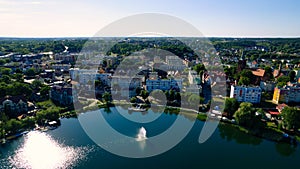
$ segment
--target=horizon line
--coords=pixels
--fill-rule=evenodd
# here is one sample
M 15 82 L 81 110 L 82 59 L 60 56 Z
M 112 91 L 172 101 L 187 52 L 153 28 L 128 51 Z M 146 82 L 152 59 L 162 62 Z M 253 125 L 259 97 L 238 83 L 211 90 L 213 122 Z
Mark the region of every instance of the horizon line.
M 255 39 L 255 38 L 268 39 L 284 38 L 295 39 L 300 38 L 300 34 L 299 36 L 199 36 L 201 37 L 197 36 L 0 36 L 0 39 L 6 38 L 11 39 L 52 39 L 59 39 L 82 38 L 123 38 L 166 38 L 170 37 L 187 38 L 228 38 L 240 38 L 240 39 L 244 38 Z

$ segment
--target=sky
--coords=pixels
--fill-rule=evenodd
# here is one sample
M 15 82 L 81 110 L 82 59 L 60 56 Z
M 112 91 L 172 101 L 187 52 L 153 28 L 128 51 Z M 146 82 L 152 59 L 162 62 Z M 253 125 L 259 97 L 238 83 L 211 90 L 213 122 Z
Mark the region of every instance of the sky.
M 204 36 L 211 37 L 300 37 L 300 0 L 183 0 L 91 0 L 0 0 L 0 37 L 91 37 L 99 30 L 107 25 L 124 17 L 144 13 L 156 13 L 167 14 L 182 19 L 196 27 Z

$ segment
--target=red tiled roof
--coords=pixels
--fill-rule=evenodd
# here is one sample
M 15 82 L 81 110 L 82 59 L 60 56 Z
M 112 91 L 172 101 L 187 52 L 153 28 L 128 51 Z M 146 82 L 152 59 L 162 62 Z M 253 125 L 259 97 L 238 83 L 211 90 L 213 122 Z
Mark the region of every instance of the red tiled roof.
M 265 70 L 263 69 L 259 69 L 252 71 L 253 75 L 257 76 L 262 77 L 264 76 Z
M 272 115 L 279 115 L 281 113 L 277 111 L 268 111 L 268 113 L 270 113 Z
M 287 106 L 287 105 L 283 103 L 284 104 L 278 104 L 276 107 L 277 110 L 281 110 L 285 107 Z

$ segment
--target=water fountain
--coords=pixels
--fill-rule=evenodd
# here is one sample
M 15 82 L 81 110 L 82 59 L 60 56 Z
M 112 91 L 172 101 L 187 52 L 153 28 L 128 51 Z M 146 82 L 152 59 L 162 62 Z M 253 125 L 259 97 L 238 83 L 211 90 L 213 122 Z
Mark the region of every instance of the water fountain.
M 142 126 L 139 130 L 138 134 L 137 135 L 137 141 L 141 141 L 147 139 L 146 134 L 146 129 L 143 127 Z

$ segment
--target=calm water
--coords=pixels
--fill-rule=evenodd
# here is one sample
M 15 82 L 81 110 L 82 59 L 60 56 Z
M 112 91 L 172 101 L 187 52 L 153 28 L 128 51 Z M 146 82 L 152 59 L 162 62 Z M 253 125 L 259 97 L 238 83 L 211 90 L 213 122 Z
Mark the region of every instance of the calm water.
M 162 154 L 153 157 L 138 159 L 124 158 L 110 153 L 97 146 L 85 133 L 77 119 L 62 119 L 60 128 L 43 133 L 39 132 L 30 132 L 27 135 L 5 145 L 0 147 L 0 167 L 3 168 L 99 168 L 145 168 L 231 168 L 299 168 L 300 152 L 299 147 L 295 147 L 285 144 L 280 144 L 264 140 L 244 134 L 236 130 L 229 125 L 221 124 L 208 141 L 202 144 L 198 144 L 198 138 L 204 123 L 200 121 L 197 121 L 190 132 L 185 139 L 172 149 Z M 95 119 L 101 112 L 110 124 L 116 130 L 129 136 L 134 137 L 142 125 L 146 128 L 148 137 L 156 135 L 162 132 L 170 126 L 174 122 L 176 118 L 185 118 L 187 117 L 167 114 L 161 114 L 158 118 L 157 113 L 149 112 L 144 115 L 133 113 L 134 118 L 148 117 L 156 120 L 149 123 L 135 123 L 128 120 L 112 109 L 110 113 L 95 111 L 80 115 L 79 118 L 86 118 Z M 186 119 L 192 123 L 191 119 Z

